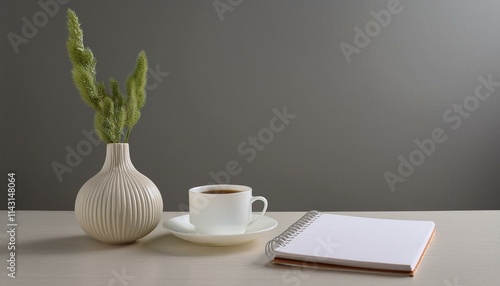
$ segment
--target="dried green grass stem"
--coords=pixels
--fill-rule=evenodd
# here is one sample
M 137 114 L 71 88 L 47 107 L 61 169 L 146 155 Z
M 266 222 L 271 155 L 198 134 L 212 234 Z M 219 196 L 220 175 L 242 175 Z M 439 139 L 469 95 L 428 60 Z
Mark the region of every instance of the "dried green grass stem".
M 119 84 L 113 77 L 109 81 L 110 91 L 106 90 L 105 82 L 96 82 L 96 60 L 92 52 L 89 48 L 84 46 L 83 39 L 83 33 L 77 16 L 73 10 L 68 9 L 67 16 L 67 26 L 69 33 L 67 44 L 68 53 L 73 66 L 72 71 L 72 75 L 74 83 L 81 95 L 83 101 L 95 110 L 94 127 L 101 140 L 107 143 L 113 143 L 128 142 L 131 131 L 138 121 L 141 115 L 141 110 L 145 103 L 146 99 L 146 93 L 145 88 L 147 81 L 147 73 L 148 67 L 146 55 L 143 50 L 139 53 L 134 71 L 128 77 L 126 83 L 126 98 L 120 90 Z

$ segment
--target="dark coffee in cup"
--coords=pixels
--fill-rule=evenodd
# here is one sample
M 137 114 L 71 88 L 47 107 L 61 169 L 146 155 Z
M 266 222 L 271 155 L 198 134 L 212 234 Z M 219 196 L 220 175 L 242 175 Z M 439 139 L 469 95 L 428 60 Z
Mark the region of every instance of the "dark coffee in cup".
M 241 192 L 241 191 L 225 189 L 220 189 L 222 190 L 211 190 L 203 191 L 200 193 L 209 194 L 230 194 L 237 193 Z

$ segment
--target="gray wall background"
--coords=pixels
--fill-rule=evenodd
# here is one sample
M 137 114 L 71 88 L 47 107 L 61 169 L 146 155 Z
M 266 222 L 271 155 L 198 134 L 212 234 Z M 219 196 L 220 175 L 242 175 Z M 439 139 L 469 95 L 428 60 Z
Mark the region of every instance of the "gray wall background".
M 133 68 L 137 52 L 146 50 L 151 68 L 164 74 L 150 74 L 148 98 L 141 120 L 132 133 L 130 144 L 132 160 L 137 168 L 155 182 L 162 193 L 166 210 L 176 210 L 187 201 L 187 189 L 213 181 L 209 174 L 225 170 L 228 161 L 239 162 L 241 173 L 230 177 L 230 183 L 252 185 L 255 194 L 267 196 L 271 210 L 411 210 L 500 209 L 500 88 L 493 84 L 490 98 L 478 100 L 474 93 L 482 77 L 500 83 L 500 3 L 496 1 L 419 1 L 401 0 L 400 4 L 389 1 L 184 1 L 54 1 L 0 1 L 1 100 L 1 176 L 7 177 L 8 170 L 17 172 L 17 209 L 72 210 L 77 193 L 84 182 L 100 170 L 105 156 L 105 144 L 96 145 L 72 168 L 66 162 L 67 153 L 89 139 L 81 131 L 92 130 L 93 111 L 82 102 L 71 80 L 70 65 L 65 46 L 67 35 L 65 20 L 66 8 L 73 8 L 81 19 L 87 46 L 91 47 L 98 61 L 98 79 L 106 81 L 113 76 L 122 83 Z M 388 171 L 398 176 L 399 157 L 418 159 L 416 140 L 430 139 L 435 128 L 440 128 L 447 138 L 402 182 L 397 182 L 393 192 L 383 174 Z M 297 116 L 252 158 L 237 148 L 251 136 L 266 135 L 274 109 L 281 110 Z M 370 43 L 351 55 L 349 64 L 340 47 L 342 42 L 355 46 L 356 27 L 364 30 L 368 24 Z M 375 24 L 373 14 L 389 8 L 396 11 L 386 25 Z M 58 179 L 52 167 L 55 161 L 72 169 Z M 23 35 L 24 18 L 38 25 L 36 33 Z M 11 32 L 27 40 L 19 45 L 17 54 L 9 38 Z M 453 105 L 465 103 L 469 110 L 458 113 Z M 58 3 L 49 7 L 52 15 L 44 11 L 40 3 Z M 6 209 L 6 192 L 2 192 L 0 209 Z M 214 3 L 227 11 L 217 13 Z M 483 86 L 481 94 L 488 92 Z

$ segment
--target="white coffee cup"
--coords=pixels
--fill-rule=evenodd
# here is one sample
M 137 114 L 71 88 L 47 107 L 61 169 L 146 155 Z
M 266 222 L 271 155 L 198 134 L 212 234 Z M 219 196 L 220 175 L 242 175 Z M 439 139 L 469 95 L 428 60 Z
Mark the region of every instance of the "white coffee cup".
M 245 232 L 246 228 L 257 221 L 266 212 L 268 203 L 264 197 L 260 196 L 252 197 L 252 188 L 247 186 L 237 185 L 222 184 L 220 185 L 209 185 L 196 187 L 189 189 L 189 204 L 190 222 L 194 225 L 197 232 L 201 234 L 240 234 Z M 257 217 L 252 220 L 252 203 L 258 200 L 262 201 L 264 205 L 263 209 Z

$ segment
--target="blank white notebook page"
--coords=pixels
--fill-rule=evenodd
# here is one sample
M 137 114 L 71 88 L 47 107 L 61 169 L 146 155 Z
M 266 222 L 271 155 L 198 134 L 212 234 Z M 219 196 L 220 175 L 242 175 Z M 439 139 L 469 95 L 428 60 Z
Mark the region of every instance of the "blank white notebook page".
M 285 246 L 279 247 L 275 250 L 276 257 L 355 267 L 385 269 L 390 270 L 411 271 L 415 269 L 426 246 L 433 233 L 435 226 L 433 221 L 416 221 L 379 219 L 327 214 L 321 214 L 317 219 L 304 229 Z

